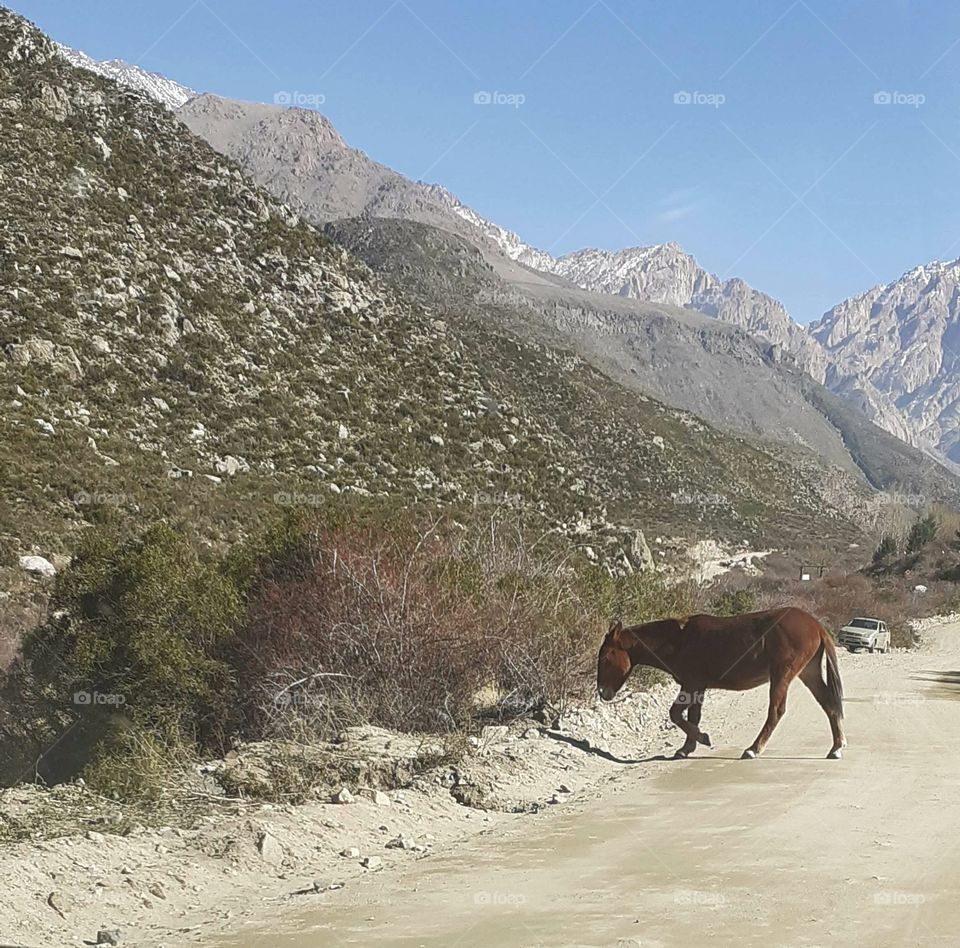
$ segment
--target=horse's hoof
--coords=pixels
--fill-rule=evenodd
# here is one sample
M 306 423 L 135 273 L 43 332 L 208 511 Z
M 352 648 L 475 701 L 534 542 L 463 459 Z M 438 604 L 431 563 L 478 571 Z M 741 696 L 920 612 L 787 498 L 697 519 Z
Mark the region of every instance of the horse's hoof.
M 678 749 L 674 754 L 674 759 L 685 759 L 690 756 L 690 752 L 686 751 L 682 749 Z
M 755 759 L 757 756 L 756 752 L 749 748 L 745 750 L 741 756 L 741 759 Z
M 708 734 L 702 732 L 698 738 L 698 742 L 708 747 L 712 747 L 711 739 Z
M 827 755 L 827 759 L 832 759 L 836 760 L 838 759 L 842 759 L 842 752 L 839 748 L 835 750 L 831 750 Z

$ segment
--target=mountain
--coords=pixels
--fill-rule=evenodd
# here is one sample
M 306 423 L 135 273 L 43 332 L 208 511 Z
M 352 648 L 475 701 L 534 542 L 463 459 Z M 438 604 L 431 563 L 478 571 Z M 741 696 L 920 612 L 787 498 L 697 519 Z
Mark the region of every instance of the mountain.
M 810 327 L 812 335 L 825 350 L 830 360 L 826 384 L 886 429 L 915 444 L 937 451 L 960 464 L 960 260 L 952 262 L 936 262 L 910 270 L 895 282 L 874 288 L 835 307 Z
M 593 249 L 580 250 L 549 261 L 540 260 L 538 266 L 591 291 L 654 302 L 661 302 L 698 311 L 723 322 L 738 326 L 754 335 L 780 347 L 817 381 L 824 381 L 827 359 L 815 340 L 790 317 L 781 303 L 751 287 L 740 279 L 720 280 L 700 267 L 694 259 L 674 243 L 611 252 Z
M 892 501 L 917 507 L 935 501 L 960 506 L 960 480 L 933 459 L 878 427 L 840 398 L 749 333 L 688 310 L 589 293 L 568 285 L 510 282 L 468 241 L 428 225 L 396 219 L 359 218 L 328 223 L 324 231 L 386 278 L 430 306 L 444 311 L 452 325 L 468 319 L 483 327 L 503 326 L 515 335 L 585 359 L 644 402 L 651 395 L 667 403 L 685 408 L 721 427 L 764 437 L 764 449 L 780 453 L 788 467 L 803 466 L 811 477 L 815 469 L 843 484 L 850 476 L 862 476 L 878 493 L 870 502 L 872 521 L 885 522 L 884 506 Z
M 0 580 L 8 587 L 20 555 L 70 553 L 78 531 L 95 521 L 130 530 L 162 515 L 200 543 L 230 543 L 289 505 L 322 505 L 343 494 L 510 508 L 570 537 L 597 559 L 646 561 L 640 529 L 794 549 L 844 551 L 868 529 L 873 493 L 856 471 L 843 472 L 810 454 L 794 461 L 788 450 L 730 434 L 622 384 L 542 327 L 511 325 L 528 311 L 491 302 L 493 309 L 440 305 L 379 276 L 255 183 L 159 105 L 93 72 L 73 67 L 46 37 L 14 13 L 0 7 L 0 111 L 18 134 L 0 137 L 0 462 Z M 421 254 L 461 257 L 464 285 L 475 275 L 497 293 L 516 294 L 472 245 L 427 227 Z M 542 303 L 555 314 L 570 314 L 583 290 L 568 303 L 558 297 Z M 441 278 L 460 284 L 450 259 Z M 637 302 L 620 301 L 631 319 Z
M 956 286 L 955 267 L 939 264 L 918 268 L 890 286 L 876 288 L 835 308 L 808 330 L 795 323 L 779 302 L 736 278 L 721 282 L 674 243 L 614 251 L 584 249 L 557 258 L 524 242 L 518 235 L 482 217 L 441 186 L 412 181 L 348 145 L 325 116 L 313 111 L 237 102 L 212 95 L 197 96 L 180 85 L 120 62 L 100 63 L 61 47 L 71 61 L 144 91 L 176 111 L 182 121 L 221 152 L 237 160 L 256 181 L 315 223 L 362 216 L 403 218 L 435 226 L 462 237 L 483 249 L 488 259 L 503 270 L 503 259 L 530 269 L 513 272 L 523 283 L 538 282 L 528 270 L 549 274 L 589 291 L 688 309 L 740 328 L 772 345 L 776 359 L 789 359 L 816 381 L 823 382 L 877 425 L 899 438 L 954 461 L 960 460 L 960 437 L 957 433 L 957 381 L 950 381 L 954 364 L 950 338 L 956 327 L 939 296 Z M 901 334 L 895 308 L 903 303 L 912 313 L 908 321 L 947 341 L 939 356 L 908 327 Z M 941 287 L 930 296 L 926 280 L 936 281 Z
M 150 72 L 121 60 L 96 61 L 83 52 L 58 44 L 54 45 L 59 51 L 73 66 L 86 69 L 113 80 L 120 84 L 137 90 L 157 101 L 173 112 L 198 93 L 159 74 Z

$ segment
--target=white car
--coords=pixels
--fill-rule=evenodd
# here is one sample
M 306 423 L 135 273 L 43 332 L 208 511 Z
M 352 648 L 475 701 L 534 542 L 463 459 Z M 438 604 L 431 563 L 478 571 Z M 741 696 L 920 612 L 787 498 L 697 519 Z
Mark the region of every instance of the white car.
M 870 653 L 878 652 L 887 653 L 890 647 L 890 633 L 886 624 L 879 619 L 866 617 L 856 617 L 838 632 L 838 644 L 852 652 L 862 649 L 867 649 Z

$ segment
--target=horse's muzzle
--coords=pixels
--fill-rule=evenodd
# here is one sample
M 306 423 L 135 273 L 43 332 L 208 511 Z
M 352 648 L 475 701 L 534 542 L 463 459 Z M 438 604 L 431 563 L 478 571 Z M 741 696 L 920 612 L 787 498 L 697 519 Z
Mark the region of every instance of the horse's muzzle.
M 614 689 L 607 687 L 598 688 L 598 694 L 601 700 L 605 702 L 613 701 L 616 695 L 616 691 Z

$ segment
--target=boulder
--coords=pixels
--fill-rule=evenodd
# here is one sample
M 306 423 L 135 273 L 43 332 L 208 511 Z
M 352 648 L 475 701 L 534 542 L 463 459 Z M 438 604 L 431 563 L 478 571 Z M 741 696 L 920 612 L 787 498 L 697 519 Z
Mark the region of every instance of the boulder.
M 55 566 L 50 561 L 43 557 L 35 555 L 20 556 L 19 564 L 21 568 L 30 573 L 48 578 L 52 578 L 56 576 L 57 571 Z

